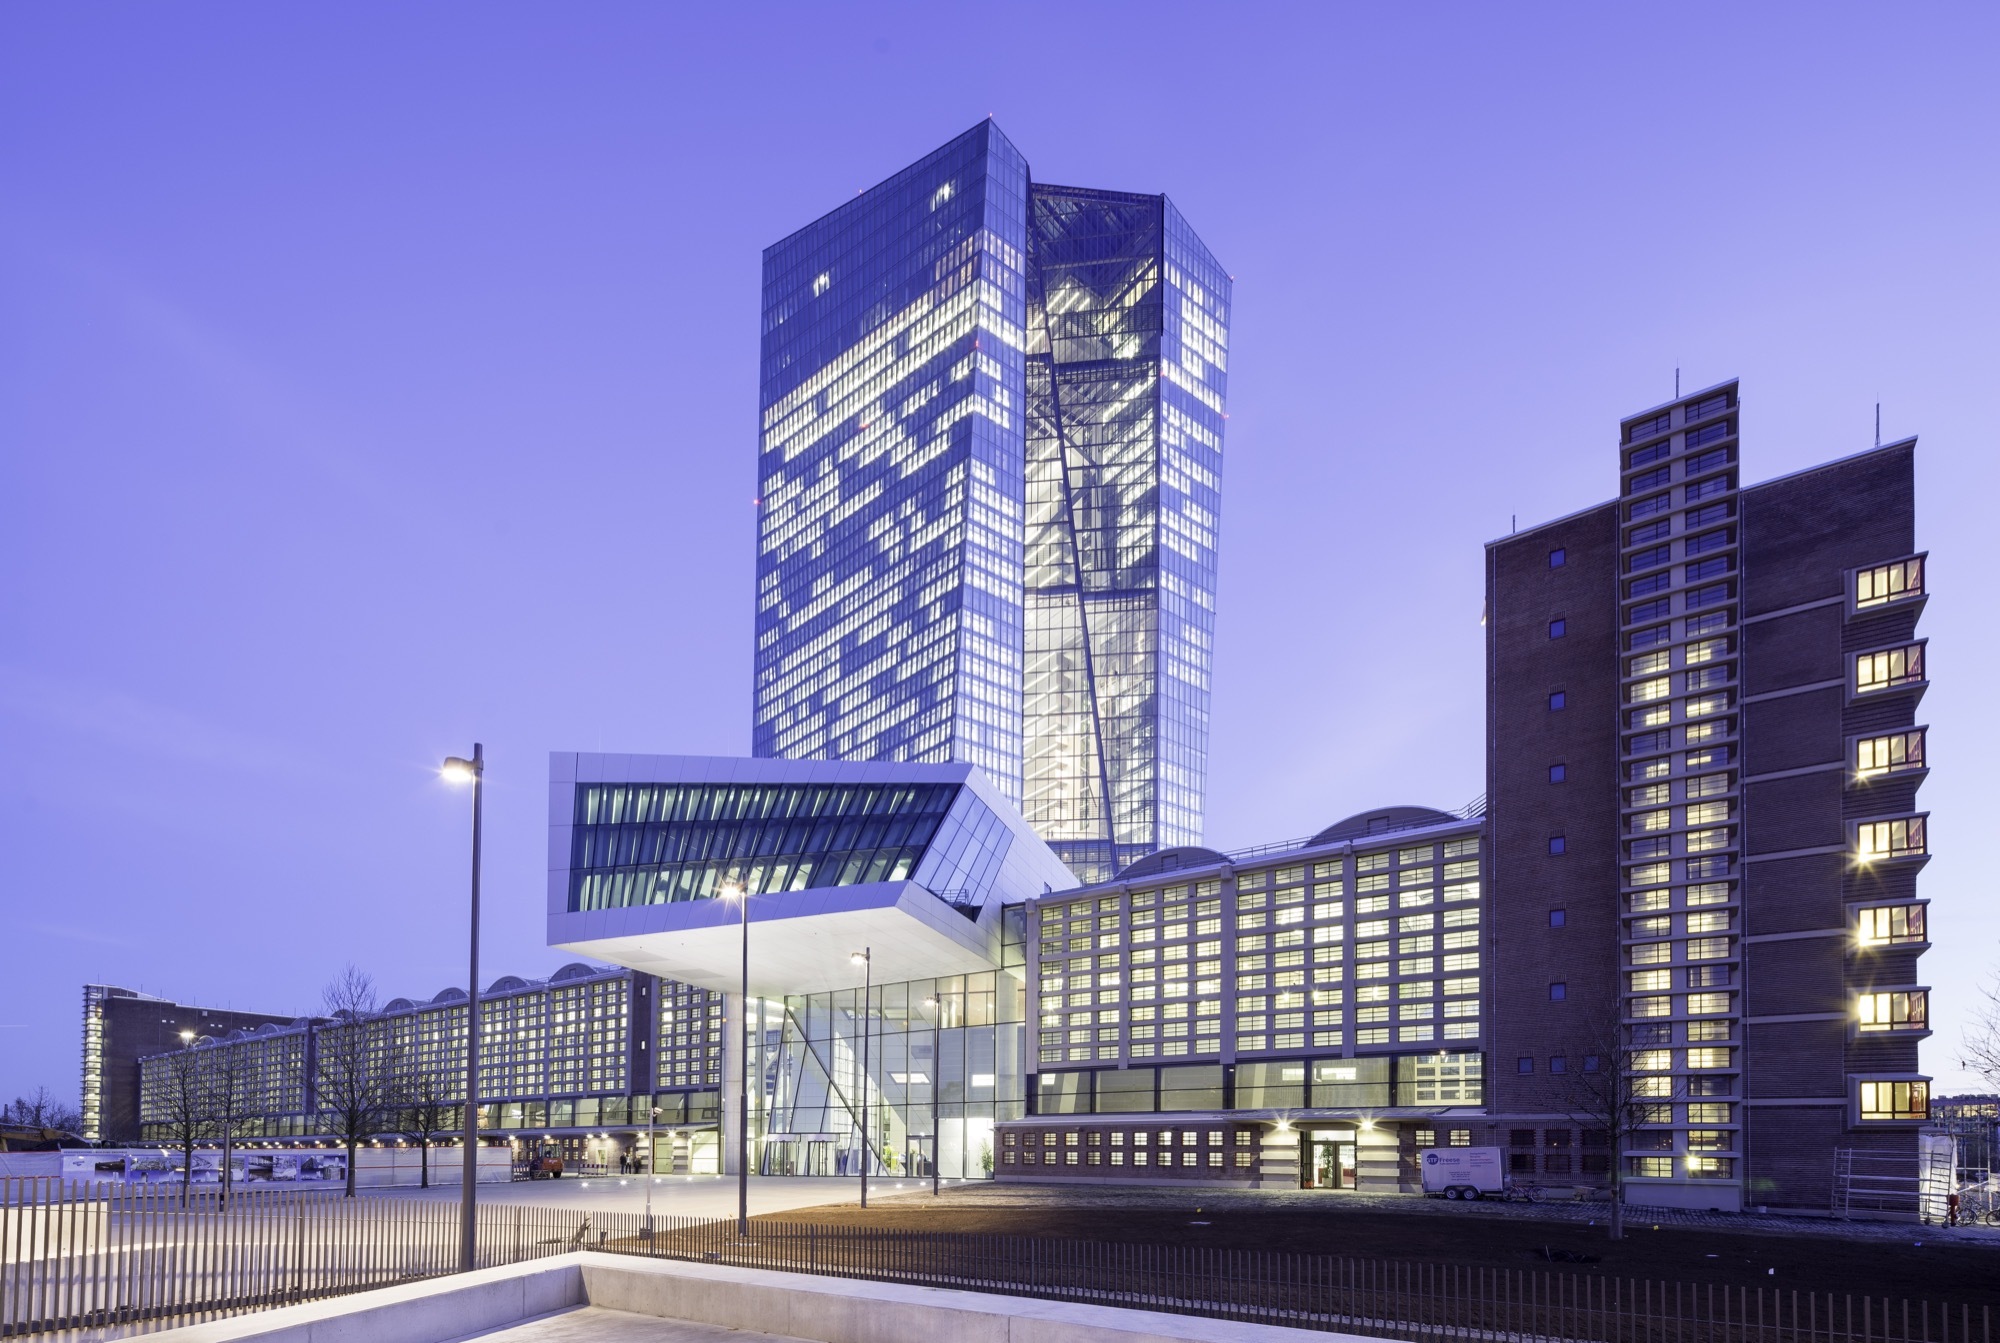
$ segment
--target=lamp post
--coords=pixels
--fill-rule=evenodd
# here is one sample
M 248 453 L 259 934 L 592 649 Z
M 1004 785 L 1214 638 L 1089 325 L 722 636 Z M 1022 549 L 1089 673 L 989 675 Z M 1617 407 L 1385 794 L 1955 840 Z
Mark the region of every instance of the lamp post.
M 642 1239 L 650 1242 L 654 1237 L 654 1226 L 652 1214 L 652 1188 L 657 1167 L 655 1130 L 659 1108 L 654 1105 L 649 1107 L 647 1135 L 648 1139 L 645 1174 L 645 1212 Z
M 471 1271 L 475 1266 L 476 1236 L 476 1189 L 478 1158 L 478 1058 L 480 1031 L 479 988 L 480 867 L 482 831 L 483 775 L 483 745 L 476 742 L 470 760 L 452 756 L 444 761 L 441 773 L 448 781 L 472 785 L 472 838 L 466 1058 L 466 1070 L 462 1116 L 463 1121 L 462 1184 L 460 1220 L 460 1271 Z
M 192 1049 L 196 1036 L 194 1030 L 184 1028 L 177 1031 L 183 1051 Z M 185 1191 L 191 1184 L 194 1166 L 192 1150 L 187 1152 L 185 1176 L 183 1183 Z M 195 1080 L 184 1086 L 201 1086 L 199 1076 L 193 1070 L 197 1065 L 191 1060 L 180 1065 L 189 1069 L 188 1075 Z M 185 1110 L 187 1104 L 183 1100 L 179 1108 Z
M 925 1000 L 932 1013 L 931 1110 L 932 1148 L 931 1156 L 933 1195 L 938 1196 L 940 1192 L 940 1157 L 941 1151 L 940 1106 L 941 1068 L 940 1035 L 942 999 L 934 994 Z
M 860 1006 L 862 1034 L 862 1050 L 859 1103 L 862 1145 L 860 1156 L 860 1207 L 867 1208 L 868 1170 L 871 1148 L 871 1117 L 869 1109 L 869 1046 L 871 1035 L 872 947 L 851 954 L 851 963 L 864 967 L 864 990 Z
M 747 1238 L 747 1203 L 750 1051 L 749 1046 L 748 933 L 748 888 L 737 873 L 731 872 L 717 891 L 722 898 L 735 901 L 739 909 L 741 934 L 741 983 L 740 987 L 741 1039 L 738 1140 L 738 1239 Z

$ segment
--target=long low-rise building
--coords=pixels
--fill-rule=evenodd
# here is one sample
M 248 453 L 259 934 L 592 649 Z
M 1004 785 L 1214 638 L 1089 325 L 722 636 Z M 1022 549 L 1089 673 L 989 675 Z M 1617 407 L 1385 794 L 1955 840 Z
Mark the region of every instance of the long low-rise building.
M 720 995 L 625 969 L 570 963 L 543 981 L 501 976 L 481 995 L 480 1128 L 494 1138 L 549 1142 L 573 1159 L 644 1147 L 648 1130 L 664 1135 L 660 1166 L 686 1171 L 717 1170 L 716 1126 L 723 1053 Z M 240 1090 L 236 1139 L 330 1140 L 337 1129 L 319 1103 L 320 1059 L 331 1033 L 364 1031 L 371 1073 L 381 1079 L 381 1132 L 450 1141 L 462 1130 L 467 994 L 454 986 L 424 999 L 396 998 L 359 1022 L 312 1017 L 266 1021 L 198 1037 L 185 1049 L 154 1053 L 138 1060 L 134 1107 L 138 1142 L 168 1142 L 189 1123 L 189 1110 L 175 1098 L 174 1069 L 185 1060 L 205 1064 L 221 1049 L 234 1056 L 229 1074 Z
M 94 1142 L 125 1143 L 141 1140 L 141 1059 L 176 1048 L 180 1043 L 244 1029 L 289 1023 L 290 1016 L 190 1005 L 127 988 L 92 983 L 83 987 L 80 1093 L 81 1136 Z

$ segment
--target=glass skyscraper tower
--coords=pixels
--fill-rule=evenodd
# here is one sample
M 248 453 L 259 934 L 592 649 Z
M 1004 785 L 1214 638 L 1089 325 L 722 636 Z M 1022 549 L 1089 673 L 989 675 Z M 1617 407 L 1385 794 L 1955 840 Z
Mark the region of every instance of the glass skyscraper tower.
M 758 756 L 968 762 L 980 765 L 1081 878 L 1102 879 L 1145 852 L 1201 840 L 1230 280 L 1166 198 L 1034 184 L 1022 155 L 989 120 L 765 251 L 763 277 L 759 542 L 754 750 Z

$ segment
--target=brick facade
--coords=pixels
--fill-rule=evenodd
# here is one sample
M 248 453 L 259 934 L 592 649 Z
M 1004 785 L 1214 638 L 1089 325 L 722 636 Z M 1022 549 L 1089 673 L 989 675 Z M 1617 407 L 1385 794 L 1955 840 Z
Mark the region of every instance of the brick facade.
M 1501 1113 L 1530 1114 L 1561 1106 L 1564 1086 L 1551 1067 L 1581 1067 L 1584 1056 L 1603 1053 L 1593 1039 L 1615 1018 L 1619 919 L 1615 680 L 1606 675 L 1617 657 L 1617 510 L 1609 504 L 1494 543 L 1487 551 L 1487 783 L 1492 884 L 1509 895 L 1491 908 L 1488 997 L 1492 1005 L 1491 1104 Z M 1550 637 L 1554 620 L 1563 621 L 1561 637 Z M 1554 984 L 1564 985 L 1561 1001 L 1550 998 Z M 1550 852 L 1558 836 L 1563 852 Z

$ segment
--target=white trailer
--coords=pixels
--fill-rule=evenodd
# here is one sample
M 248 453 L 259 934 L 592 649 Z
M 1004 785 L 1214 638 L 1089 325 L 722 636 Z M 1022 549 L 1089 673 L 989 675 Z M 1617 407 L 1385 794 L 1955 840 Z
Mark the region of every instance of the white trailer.
M 1440 1195 L 1449 1199 L 1477 1199 L 1485 1195 L 1500 1195 L 1506 1190 L 1501 1150 L 1497 1147 L 1435 1147 L 1422 1149 L 1420 1156 L 1423 1190 L 1427 1196 Z

